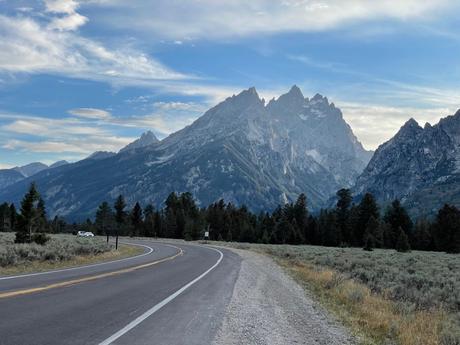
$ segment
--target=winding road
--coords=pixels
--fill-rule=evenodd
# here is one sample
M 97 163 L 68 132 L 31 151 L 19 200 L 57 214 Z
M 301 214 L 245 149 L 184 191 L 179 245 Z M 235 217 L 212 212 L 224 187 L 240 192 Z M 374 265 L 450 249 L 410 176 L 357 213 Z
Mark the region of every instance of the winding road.
M 227 305 L 230 301 L 241 263 L 240 257 L 231 251 L 198 245 L 137 240 L 130 243 L 144 247 L 146 252 L 135 257 L 111 262 L 42 273 L 0 278 L 0 345 L 26 345 L 127 344 L 131 345 L 146 344 L 170 345 L 177 344 L 210 344 L 222 322 Z

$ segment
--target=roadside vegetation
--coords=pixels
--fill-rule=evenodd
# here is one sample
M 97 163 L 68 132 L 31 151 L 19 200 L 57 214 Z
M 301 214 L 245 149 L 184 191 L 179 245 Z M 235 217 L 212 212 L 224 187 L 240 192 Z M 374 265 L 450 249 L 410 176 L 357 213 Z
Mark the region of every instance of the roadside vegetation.
M 402 253 L 392 250 L 381 250 L 367 251 L 357 248 L 332 248 L 316 246 L 268 245 L 258 244 L 240 244 L 224 242 L 218 244 L 241 249 L 248 249 L 271 256 L 307 289 L 316 295 L 320 302 L 333 312 L 362 339 L 362 344 L 437 345 L 460 345 L 460 258 L 456 255 L 433 252 L 420 252 Z
M 75 226 L 68 228 L 65 222 L 56 218 L 52 221 L 48 220 L 44 201 L 33 182 L 21 202 L 19 214 L 14 204 L 0 204 L 0 275 L 14 274 L 41 271 L 105 261 L 136 255 L 144 250 L 133 246 L 122 246 L 117 250 L 103 238 L 91 237 L 83 238 L 70 234 L 56 234 L 64 230 L 71 230 L 75 235 L 79 229 Z
M 396 249 L 400 252 L 407 252 L 411 250 L 440 251 L 451 253 L 460 253 L 460 210 L 452 205 L 444 205 L 433 218 L 412 219 L 398 199 L 383 209 L 370 193 L 365 194 L 359 203 L 353 203 L 353 197 L 349 189 L 342 189 L 337 192 L 337 202 L 334 208 L 324 209 L 314 215 L 308 211 L 307 197 L 301 193 L 296 201 L 281 205 L 271 212 L 253 213 L 244 206 L 237 206 L 220 200 L 202 208 L 198 207 L 191 193 L 172 193 L 166 198 L 163 208 L 156 209 L 152 204 L 142 205 L 138 201 L 130 206 L 120 194 L 112 205 L 105 201 L 100 204 L 94 215 L 94 221 L 90 219 L 80 223 L 68 224 L 61 218 L 57 216 L 52 220 L 47 219 L 44 203 L 33 184 L 21 203 L 20 212 L 16 212 L 15 205 L 0 204 L 0 231 L 16 231 L 16 243 L 46 243 L 48 237 L 43 233 L 90 231 L 98 235 L 161 237 L 191 240 L 203 239 L 205 232 L 209 233 L 209 240 L 245 242 L 271 244 L 303 244 L 334 247 L 358 247 L 370 251 L 376 248 Z
M 143 250 L 137 247 L 125 245 L 121 245 L 118 251 L 114 251 L 114 245 L 106 243 L 105 238 L 83 238 L 68 234 L 56 234 L 48 235 L 49 239 L 46 244 L 42 245 L 34 243 L 27 243 L 21 244 L 15 243 L 15 233 L 0 233 L 0 275 L 8 275 L 44 271 L 54 269 L 70 267 L 108 261 L 140 254 Z

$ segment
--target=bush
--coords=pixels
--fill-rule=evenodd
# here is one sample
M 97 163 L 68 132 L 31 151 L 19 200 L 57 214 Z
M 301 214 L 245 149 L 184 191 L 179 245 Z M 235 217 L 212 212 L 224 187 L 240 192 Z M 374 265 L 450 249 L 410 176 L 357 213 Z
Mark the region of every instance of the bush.
M 46 234 L 42 233 L 35 233 L 32 237 L 32 241 L 36 243 L 37 244 L 41 245 L 45 245 L 50 239 Z

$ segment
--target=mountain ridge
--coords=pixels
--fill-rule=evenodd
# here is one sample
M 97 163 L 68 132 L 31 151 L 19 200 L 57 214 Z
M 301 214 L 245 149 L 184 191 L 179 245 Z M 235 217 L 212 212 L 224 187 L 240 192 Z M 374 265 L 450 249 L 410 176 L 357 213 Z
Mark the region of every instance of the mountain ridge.
M 452 203 L 456 205 L 460 205 L 460 190 L 458 182 L 460 178 L 460 110 L 454 114 L 443 118 L 435 125 L 425 124 L 423 128 L 413 119 L 408 120 L 391 139 L 379 146 L 366 168 L 357 180 L 354 190 L 359 195 L 367 191 L 373 193 L 380 202 L 387 203 L 393 199 L 400 199 L 410 210 L 412 214 L 433 214 L 446 202 Z

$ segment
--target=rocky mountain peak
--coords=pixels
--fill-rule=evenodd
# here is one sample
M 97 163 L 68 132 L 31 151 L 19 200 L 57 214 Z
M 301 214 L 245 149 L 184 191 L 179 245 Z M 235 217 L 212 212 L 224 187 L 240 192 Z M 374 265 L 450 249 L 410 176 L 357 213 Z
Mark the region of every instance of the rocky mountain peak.
M 403 125 L 395 136 L 396 139 L 401 140 L 407 140 L 411 138 L 414 138 L 424 131 L 423 130 L 423 129 L 418 123 L 415 119 L 411 118 Z
M 293 99 L 304 99 L 304 96 L 301 90 L 297 85 L 293 85 L 289 91 L 286 95 L 288 95 Z
M 322 94 L 317 93 L 311 100 L 310 102 L 313 103 L 322 103 L 329 104 L 328 99 L 328 98 L 321 95 Z
M 128 145 L 120 150 L 120 152 L 124 152 L 144 147 L 149 146 L 155 144 L 159 142 L 158 138 L 155 136 L 153 132 L 149 130 L 141 135 L 141 137 Z

